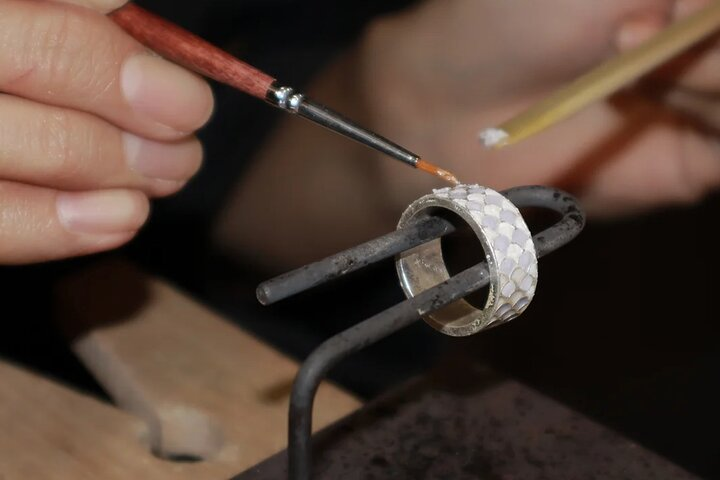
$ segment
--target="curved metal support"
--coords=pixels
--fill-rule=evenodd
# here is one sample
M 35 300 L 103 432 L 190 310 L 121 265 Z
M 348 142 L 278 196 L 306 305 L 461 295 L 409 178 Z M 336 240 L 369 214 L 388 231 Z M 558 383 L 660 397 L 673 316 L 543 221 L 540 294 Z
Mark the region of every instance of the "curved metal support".
M 442 283 L 380 313 L 340 333 L 321 344 L 304 362 L 294 382 L 289 411 L 288 472 L 290 480 L 307 480 L 311 479 L 312 457 L 311 445 L 312 415 L 314 398 L 320 383 L 330 369 L 343 359 L 410 325 L 426 314 L 443 307 L 487 285 L 490 280 L 487 265 L 483 262 L 470 268 Z M 584 226 L 585 218 L 575 199 L 561 191 L 544 187 L 520 187 L 503 192 L 519 207 L 535 207 L 551 209 L 564 217 L 556 224 L 533 237 L 539 257 L 546 255 L 570 242 L 579 234 Z M 283 276 L 264 284 L 270 288 L 281 288 Z

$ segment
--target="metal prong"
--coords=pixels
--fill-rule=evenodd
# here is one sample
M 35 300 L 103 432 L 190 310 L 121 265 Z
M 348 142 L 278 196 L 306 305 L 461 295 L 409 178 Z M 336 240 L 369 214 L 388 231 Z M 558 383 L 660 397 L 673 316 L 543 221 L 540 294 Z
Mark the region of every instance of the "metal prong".
M 261 304 L 269 305 L 380 261 L 455 231 L 456 227 L 447 220 L 439 217 L 430 217 L 401 230 L 395 231 L 360 245 L 261 283 L 257 289 L 256 295 Z M 515 188 L 502 192 L 520 208 L 527 207 L 545 208 L 563 215 L 563 220 L 534 236 L 535 245 L 539 258 L 563 246 L 577 236 L 584 226 L 584 216 L 577 205 L 576 200 L 563 192 L 545 187 L 532 186 Z
M 456 229 L 450 222 L 441 218 L 432 217 L 418 222 L 402 230 L 393 232 L 365 243 L 277 277 L 262 283 L 258 287 L 256 293 L 258 301 L 264 305 L 269 305 L 377 262 L 452 232 Z

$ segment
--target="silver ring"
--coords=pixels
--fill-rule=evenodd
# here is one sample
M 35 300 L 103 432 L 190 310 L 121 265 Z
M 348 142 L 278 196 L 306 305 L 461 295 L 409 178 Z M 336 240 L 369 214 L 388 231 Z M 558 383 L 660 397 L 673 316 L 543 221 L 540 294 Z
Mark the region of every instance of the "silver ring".
M 484 251 L 491 278 L 487 300 L 483 309 L 479 309 L 462 299 L 423 317 L 425 321 L 438 330 L 450 336 L 468 336 L 490 327 L 510 321 L 526 310 L 534 295 L 538 279 L 537 256 L 531 234 L 519 210 L 506 198 L 494 190 L 476 185 L 460 185 L 455 187 L 436 190 L 412 203 L 403 214 L 398 225 L 398 230 L 422 218 L 448 210 L 460 216 L 472 229 L 477 236 Z M 401 253 L 396 260 L 396 266 L 404 294 L 409 298 L 448 279 L 450 275 L 443 259 L 440 238 Z

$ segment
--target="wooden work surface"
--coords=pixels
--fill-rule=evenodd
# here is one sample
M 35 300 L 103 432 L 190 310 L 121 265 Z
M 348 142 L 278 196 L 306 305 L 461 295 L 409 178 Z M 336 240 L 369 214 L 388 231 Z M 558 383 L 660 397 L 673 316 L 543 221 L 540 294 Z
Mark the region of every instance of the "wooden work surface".
M 59 319 L 67 330 L 74 350 L 117 404 L 112 405 L 77 392 L 14 365 L 0 362 L 0 426 L 0 480 L 66 479 L 79 480 L 147 478 L 153 480 L 176 479 L 225 480 L 286 447 L 287 403 L 297 364 L 165 284 L 121 263 L 99 266 L 64 282 L 59 292 Z M 360 404 L 354 397 L 327 383 L 321 387 L 316 404 L 317 429 L 355 410 Z M 178 462 L 166 458 L 201 460 Z

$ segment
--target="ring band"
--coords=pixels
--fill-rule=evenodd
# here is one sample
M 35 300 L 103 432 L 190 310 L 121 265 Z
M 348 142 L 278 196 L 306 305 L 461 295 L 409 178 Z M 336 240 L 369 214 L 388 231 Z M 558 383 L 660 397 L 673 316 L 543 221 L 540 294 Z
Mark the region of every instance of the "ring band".
M 485 253 L 491 280 L 486 303 L 483 309 L 479 309 L 462 299 L 423 317 L 425 321 L 441 332 L 453 336 L 468 336 L 483 330 L 512 320 L 524 312 L 534 296 L 538 279 L 537 256 L 531 234 L 519 210 L 506 198 L 494 190 L 476 185 L 461 185 L 436 190 L 412 203 L 402 215 L 397 228 L 400 229 L 424 217 L 441 214 L 444 209 L 454 213 L 467 222 L 477 236 Z M 409 298 L 450 278 L 448 270 L 443 259 L 440 238 L 401 253 L 396 260 L 396 266 L 404 294 Z

